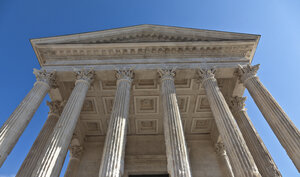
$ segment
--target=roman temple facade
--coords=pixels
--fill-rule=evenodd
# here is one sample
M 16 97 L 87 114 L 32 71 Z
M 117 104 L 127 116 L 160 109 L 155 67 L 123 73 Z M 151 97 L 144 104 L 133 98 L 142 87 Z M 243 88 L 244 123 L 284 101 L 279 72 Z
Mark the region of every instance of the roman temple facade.
M 0 165 L 3 164 L 46 95 L 49 94 L 51 100 L 47 103 L 50 109 L 46 122 L 16 175 L 18 177 L 59 177 L 67 153 L 70 152 L 70 158 L 64 177 L 167 177 L 278 177 L 282 176 L 248 116 L 243 95 L 246 88 L 259 109 L 298 170 L 300 170 L 300 136 L 297 128 L 259 79 L 257 72 L 260 66 L 251 64 L 260 36 L 256 35 L 184 28 L 154 25 L 135 26 L 94 32 L 36 39 L 30 40 L 41 66 L 40 70 L 34 70 L 36 81 L 31 90 L 3 125 L 0 131 Z

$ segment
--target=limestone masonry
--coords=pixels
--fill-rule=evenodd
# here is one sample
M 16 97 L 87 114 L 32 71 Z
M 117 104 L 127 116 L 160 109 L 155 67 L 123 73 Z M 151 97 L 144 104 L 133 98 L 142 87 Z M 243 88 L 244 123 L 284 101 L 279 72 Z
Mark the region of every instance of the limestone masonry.
M 71 153 L 65 177 L 200 177 L 281 177 L 279 170 L 250 120 L 245 107 L 243 93 L 247 89 L 273 131 L 298 170 L 300 171 L 300 132 L 256 75 L 260 65 L 251 65 L 260 36 L 256 35 L 184 28 L 154 25 L 135 26 L 101 31 L 30 40 L 41 66 L 41 70 L 34 70 L 36 81 L 32 89 L 3 125 L 0 131 L 0 167 L 2 165 L 37 110 L 45 96 L 49 94 L 51 101 L 47 103 L 50 109 L 47 120 L 16 176 L 21 177 L 59 177 L 68 149 Z

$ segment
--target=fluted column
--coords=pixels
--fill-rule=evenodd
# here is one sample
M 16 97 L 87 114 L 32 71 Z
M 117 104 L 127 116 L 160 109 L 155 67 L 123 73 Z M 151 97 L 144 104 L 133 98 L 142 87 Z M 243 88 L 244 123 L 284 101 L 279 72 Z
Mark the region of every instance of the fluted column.
M 284 148 L 298 170 L 300 173 L 300 134 L 297 128 L 289 118 L 288 116 L 272 96 L 260 81 L 256 74 L 259 68 L 259 65 L 251 66 L 247 65 L 245 66 L 239 66 L 240 79 L 248 90 L 251 96 L 262 113 L 268 123 L 281 144 Z
M 175 177 L 192 177 L 191 173 L 188 154 L 185 139 L 182 123 L 176 96 L 174 81 L 175 72 L 174 69 L 160 69 L 159 73 L 161 77 L 161 90 L 162 100 L 164 111 L 164 130 L 166 146 L 168 165 L 168 169 L 170 176 Z
M 207 97 L 219 131 L 229 157 L 232 166 L 233 172 L 236 177 L 260 177 L 260 175 L 252 157 L 248 149 L 240 131 L 226 102 L 220 90 L 214 77 L 215 69 L 200 69 L 199 74 L 206 92 Z
M 117 70 L 116 76 L 118 80 L 117 81 L 117 91 L 116 91 L 114 103 L 111 115 L 103 151 L 101 164 L 99 173 L 99 177 L 118 177 L 122 176 L 123 172 L 124 164 L 125 146 L 127 130 L 128 115 L 129 111 L 130 96 L 130 92 L 133 74 L 132 70 L 128 69 L 124 69 L 120 70 Z
M 221 168 L 224 175 L 224 177 L 234 177 L 234 176 L 230 162 L 224 146 L 223 142 L 220 141 L 215 144 L 215 149 L 220 162 Z
M 52 133 L 46 144 L 47 144 L 38 161 L 37 165 L 32 174 L 32 177 L 55 177 L 59 176 L 72 136 L 84 102 L 86 94 L 94 76 L 94 71 L 92 70 L 84 69 L 76 72 L 76 78 L 75 87 L 72 92 Z
M 33 88 L 31 90 L 7 120 L 1 128 L 0 133 L 0 167 L 2 166 L 8 155 L 10 153 L 25 129 L 44 98 L 50 89 L 51 86 L 54 86 L 54 78 L 55 72 L 48 72 L 45 70 L 35 70 L 35 68 L 33 73 L 36 75 L 36 81 Z
M 47 104 L 50 108 L 50 113 L 49 111 L 48 117 L 43 127 L 35 141 L 32 146 L 30 150 L 22 164 L 16 176 L 17 177 L 29 177 L 31 176 L 33 171 L 37 164 L 37 162 L 42 152 L 45 148 L 46 143 L 52 132 L 57 122 L 62 110 L 62 103 L 59 101 L 53 101 L 51 102 L 47 102 Z
M 83 147 L 80 144 L 78 139 L 77 138 L 73 138 L 70 145 L 70 158 L 67 169 L 65 173 L 64 177 L 75 177 L 77 173 L 80 162 L 81 155 L 83 151 Z
M 244 103 L 246 99 L 245 97 L 235 97 L 229 99 L 229 106 L 231 109 L 237 123 L 239 127 L 247 145 L 258 168 L 259 172 L 264 176 L 269 177 L 280 177 L 282 176 L 279 171 L 276 165 L 260 137 L 251 121 L 246 111 L 246 108 L 244 108 L 245 104 Z

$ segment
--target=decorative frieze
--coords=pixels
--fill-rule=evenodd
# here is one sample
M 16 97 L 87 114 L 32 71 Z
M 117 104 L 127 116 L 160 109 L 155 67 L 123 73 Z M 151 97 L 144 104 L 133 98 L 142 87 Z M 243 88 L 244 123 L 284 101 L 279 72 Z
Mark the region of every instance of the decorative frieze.
M 78 48 L 77 46 L 72 48 L 62 48 L 64 47 L 56 48 L 40 48 L 39 50 L 41 57 L 52 58 L 59 58 L 64 57 L 64 58 L 73 56 L 73 60 L 78 56 L 82 57 L 83 56 L 96 56 L 102 58 L 111 58 L 123 56 L 124 57 L 131 57 L 138 56 L 136 57 L 147 56 L 166 56 L 164 57 L 171 56 L 176 57 L 184 55 L 185 56 L 210 57 L 244 57 L 246 58 L 251 56 L 252 50 L 253 45 L 216 45 L 202 46 L 180 45 L 175 46 L 158 46 L 146 47 L 141 46 L 137 47 L 116 47 L 108 48 L 110 47 L 101 48 L 97 47 L 83 48 Z

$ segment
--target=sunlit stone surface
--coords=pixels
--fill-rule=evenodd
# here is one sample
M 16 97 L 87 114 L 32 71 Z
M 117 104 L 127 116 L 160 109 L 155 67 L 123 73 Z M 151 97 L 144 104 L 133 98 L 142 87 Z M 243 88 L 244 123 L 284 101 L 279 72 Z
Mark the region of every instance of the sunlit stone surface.
M 256 35 L 153 25 L 140 25 L 125 28 L 30 40 L 41 66 L 41 71 L 36 71 L 37 81 L 33 88 L 3 125 L 0 131 L 0 164 L 2 164 L 14 146 L 47 93 L 52 101 L 67 101 L 60 116 L 56 115 L 55 119 L 50 119 L 50 113 L 45 125 L 16 176 L 49 177 L 56 177 L 60 174 L 68 149 L 71 157 L 64 177 L 127 177 L 137 175 L 156 175 L 178 177 L 236 177 L 281 176 L 259 137 L 255 135 L 254 127 L 243 110 L 237 113 L 229 103 L 230 110 L 224 98 L 242 97 L 246 88 L 250 92 L 257 105 L 294 163 L 299 168 L 299 131 L 290 120 L 276 101 L 252 72 L 257 70 L 255 66 L 250 66 L 260 37 Z M 55 120 L 56 124 L 48 125 L 49 120 Z M 206 72 L 214 67 L 215 72 Z M 265 170 L 260 169 L 265 166 Z

